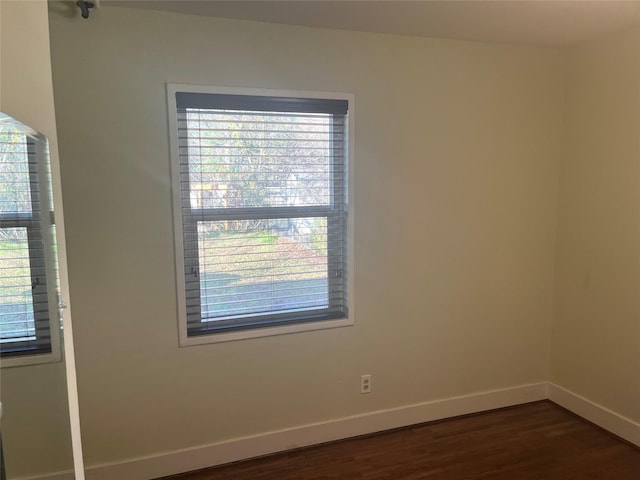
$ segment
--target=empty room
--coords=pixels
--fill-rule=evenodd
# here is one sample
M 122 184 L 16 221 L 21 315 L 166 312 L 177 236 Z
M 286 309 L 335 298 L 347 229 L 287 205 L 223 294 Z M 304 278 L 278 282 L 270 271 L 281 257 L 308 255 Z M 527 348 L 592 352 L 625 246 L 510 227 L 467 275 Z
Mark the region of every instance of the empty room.
M 416 1 L 125 1 L 0 0 L 0 425 L 3 480 L 195 480 L 640 479 L 640 2 L 632 0 Z

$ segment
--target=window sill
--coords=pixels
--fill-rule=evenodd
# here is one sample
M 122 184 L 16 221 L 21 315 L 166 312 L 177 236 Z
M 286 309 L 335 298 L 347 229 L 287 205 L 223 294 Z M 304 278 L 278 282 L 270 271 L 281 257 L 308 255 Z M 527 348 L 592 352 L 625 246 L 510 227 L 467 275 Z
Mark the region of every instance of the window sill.
M 34 365 L 60 362 L 62 359 L 62 354 L 59 348 L 52 353 L 18 356 L 0 359 L 0 368 L 7 368 L 27 366 Z
M 218 343 L 280 335 L 311 331 L 330 329 L 344 327 L 353 326 L 354 322 L 351 317 L 346 319 L 328 320 L 273 327 L 268 327 L 256 329 L 206 335 L 187 337 L 185 332 L 180 332 L 180 346 L 184 347 L 214 343 Z

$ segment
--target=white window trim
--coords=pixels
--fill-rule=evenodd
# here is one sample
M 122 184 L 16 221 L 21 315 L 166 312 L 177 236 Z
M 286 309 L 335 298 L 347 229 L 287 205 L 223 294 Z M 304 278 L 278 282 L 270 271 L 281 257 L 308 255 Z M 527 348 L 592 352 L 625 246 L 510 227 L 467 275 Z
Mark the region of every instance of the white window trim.
M 254 338 L 351 326 L 355 325 L 354 304 L 354 219 L 354 165 L 355 153 L 353 137 L 354 133 L 354 94 L 345 93 L 225 87 L 167 83 L 167 99 L 169 126 L 171 177 L 175 248 L 174 253 L 176 269 L 179 345 L 182 347 L 233 341 Z M 178 126 L 176 96 L 177 92 L 279 97 L 312 98 L 346 100 L 350 103 L 347 127 L 348 153 L 347 165 L 348 169 L 347 198 L 348 209 L 347 234 L 347 272 L 349 297 L 348 302 L 348 317 L 343 319 L 299 323 L 290 325 L 267 327 L 192 337 L 187 337 L 186 294 L 184 271 L 184 248 L 182 230 L 180 183 L 180 172 L 177 130 Z

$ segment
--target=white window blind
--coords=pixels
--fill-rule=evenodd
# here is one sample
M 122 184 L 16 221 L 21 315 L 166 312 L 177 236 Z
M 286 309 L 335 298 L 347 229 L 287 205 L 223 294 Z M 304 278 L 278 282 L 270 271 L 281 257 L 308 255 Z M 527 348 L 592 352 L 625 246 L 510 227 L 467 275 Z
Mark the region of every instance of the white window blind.
M 38 163 L 37 159 L 46 154 L 43 147 L 46 143 L 46 138 L 37 139 L 22 132 L 20 128 L 6 122 L 0 124 L 0 352 L 3 358 L 52 352 L 47 275 L 48 261 L 45 257 L 44 229 L 52 229 L 52 218 L 43 217 L 43 207 L 46 215 L 53 216 L 49 209 L 51 198 L 39 187 L 48 181 L 48 171 L 43 171 L 44 165 Z
M 348 103 L 344 100 L 336 100 L 192 93 L 176 93 L 180 192 L 183 242 L 187 334 L 191 336 L 304 322 L 344 318 L 348 315 L 347 262 L 346 122 Z

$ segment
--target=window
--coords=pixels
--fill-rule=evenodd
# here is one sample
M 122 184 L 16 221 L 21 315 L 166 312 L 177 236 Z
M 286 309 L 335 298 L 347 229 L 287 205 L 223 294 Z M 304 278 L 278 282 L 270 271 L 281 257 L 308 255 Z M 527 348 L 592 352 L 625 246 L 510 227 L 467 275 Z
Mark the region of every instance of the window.
M 173 178 L 176 228 L 181 344 L 194 344 L 353 324 L 349 316 L 348 285 L 349 273 L 348 262 L 347 141 L 349 100 L 344 98 L 323 98 L 266 94 L 262 91 L 249 94 L 174 85 L 169 85 L 169 101 L 172 120 Z
M 52 203 L 48 165 L 47 139 L 3 114 L 0 118 L 0 353 L 4 366 L 9 366 L 55 360 L 59 358 L 57 331 L 53 327 L 56 318 L 55 258 Z M 47 289 L 48 282 L 53 282 L 53 288 Z M 33 355 L 40 356 L 40 360 L 33 360 Z

